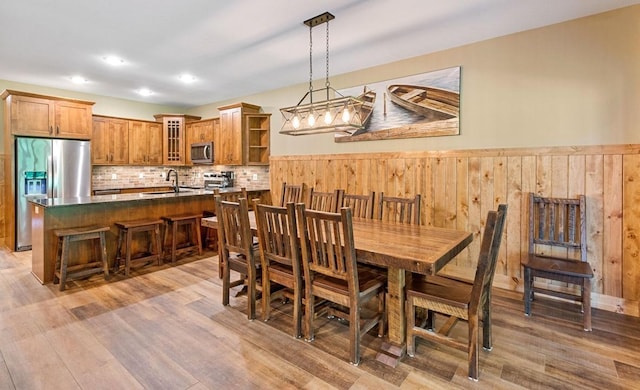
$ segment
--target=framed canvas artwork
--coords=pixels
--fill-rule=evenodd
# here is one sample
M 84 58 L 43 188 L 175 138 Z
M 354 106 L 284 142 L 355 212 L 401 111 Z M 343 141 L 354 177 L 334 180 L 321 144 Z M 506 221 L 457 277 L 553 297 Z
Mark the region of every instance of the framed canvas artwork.
M 364 102 L 361 112 L 365 128 L 349 133 L 335 133 L 335 142 L 347 142 L 373 140 L 459 135 L 460 91 L 460 66 L 444 69 L 355 87 L 338 91 L 343 95 L 357 97 Z

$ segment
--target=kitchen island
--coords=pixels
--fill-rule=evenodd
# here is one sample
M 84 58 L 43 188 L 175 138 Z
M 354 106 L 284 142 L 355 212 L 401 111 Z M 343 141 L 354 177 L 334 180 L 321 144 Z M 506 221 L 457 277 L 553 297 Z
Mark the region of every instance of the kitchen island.
M 128 194 L 99 195 L 90 197 L 31 199 L 30 204 L 32 215 L 32 274 L 43 284 L 53 281 L 55 262 L 56 238 L 54 231 L 58 229 L 95 225 L 107 226 L 111 229 L 106 236 L 108 260 L 112 268 L 115 257 L 118 230 L 114 223 L 146 218 L 157 219 L 163 216 L 187 213 L 201 213 L 205 210 L 214 210 L 213 191 L 197 189 L 184 189 L 177 193 L 164 191 Z M 88 260 L 92 255 L 90 246 L 80 243 L 73 249 L 72 256 L 79 264 Z M 269 189 L 258 187 L 254 188 L 246 187 L 251 198 L 260 198 L 263 203 L 271 203 Z M 220 193 L 240 193 L 240 187 L 220 188 Z

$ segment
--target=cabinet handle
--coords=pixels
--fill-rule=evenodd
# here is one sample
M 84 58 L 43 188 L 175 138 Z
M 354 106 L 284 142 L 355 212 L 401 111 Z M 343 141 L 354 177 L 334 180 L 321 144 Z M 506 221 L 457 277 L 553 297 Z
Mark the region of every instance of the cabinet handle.
M 109 159 L 109 154 L 106 154 L 106 160 L 108 163 Z
M 61 133 L 59 131 L 59 126 L 56 126 L 56 134 L 57 134 Z
M 50 126 L 49 134 L 53 134 L 53 126 Z

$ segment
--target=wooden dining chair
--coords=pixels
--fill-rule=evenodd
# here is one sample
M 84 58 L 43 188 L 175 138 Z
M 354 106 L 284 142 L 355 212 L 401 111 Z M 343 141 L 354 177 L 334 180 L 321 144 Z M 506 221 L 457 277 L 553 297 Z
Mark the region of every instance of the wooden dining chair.
M 284 207 L 272 206 L 260 204 L 256 201 L 254 207 L 255 211 L 262 268 L 262 320 L 267 321 L 270 315 L 272 283 L 286 287 L 285 296 L 293 299 L 293 335 L 297 338 L 302 337 L 302 318 L 303 284 L 295 208 L 294 203 L 289 203 Z
M 248 199 L 248 192 L 245 187 L 241 187 L 240 193 L 234 192 L 221 192 L 219 188 L 215 188 L 213 191 L 214 199 L 214 210 L 203 210 L 203 216 L 204 218 L 216 216 L 215 207 L 215 197 L 220 196 L 222 200 L 226 201 L 237 202 L 239 198 L 243 198 Z M 203 243 L 203 247 L 217 249 L 218 241 L 217 229 L 208 227 L 210 228 L 201 228 L 202 236 L 201 242 Z M 223 278 L 222 271 L 222 262 L 219 258 L 218 267 L 218 274 L 219 278 Z M 250 201 L 248 200 L 249 207 L 251 210 L 252 205 Z
M 372 190 L 369 195 L 351 194 L 344 193 L 342 199 L 343 199 L 341 207 L 349 207 L 352 211 L 353 217 L 360 218 L 366 218 L 371 219 L 373 218 L 375 194 Z
M 303 202 L 303 195 L 305 188 L 305 184 L 303 183 L 299 185 L 293 185 L 283 182 L 282 187 L 281 196 L 281 200 L 279 206 L 281 207 L 285 207 L 287 203 L 299 203 Z
M 336 213 L 338 212 L 338 208 L 342 205 L 342 198 L 345 191 L 341 189 L 337 189 L 331 192 L 319 192 L 311 188 L 309 192 L 308 198 L 306 204 L 308 209 Z
M 531 303 L 534 298 L 534 293 L 540 293 L 574 301 L 581 302 L 583 314 L 583 326 L 585 331 L 591 331 L 591 279 L 594 275 L 590 265 L 587 260 L 586 209 L 585 195 L 580 195 L 577 199 L 549 198 L 537 196 L 530 192 L 529 201 L 529 255 L 523 263 L 524 275 L 524 299 L 525 313 L 528 317 L 531 313 Z M 579 289 L 578 294 L 571 290 L 534 285 L 535 277 L 577 285 Z
M 420 224 L 420 218 L 421 198 L 420 193 L 411 198 L 395 197 L 386 196 L 381 192 L 378 199 L 377 219 L 388 221 L 393 221 L 410 224 Z
M 229 305 L 229 299 L 230 289 L 239 285 L 246 285 L 247 289 L 248 318 L 251 320 L 255 319 L 256 313 L 257 280 L 260 270 L 260 262 L 254 249 L 253 238 L 249 220 L 247 198 L 239 198 L 239 202 L 223 201 L 220 196 L 215 196 L 216 214 L 218 221 L 219 251 L 220 261 L 223 266 L 223 300 L 223 305 Z M 240 276 L 238 280 L 231 281 L 231 270 L 238 272 Z
M 302 259 L 305 287 L 305 321 L 308 341 L 314 340 L 315 334 L 313 325 L 315 298 L 320 298 L 337 304 L 328 309 L 328 314 L 349 321 L 350 362 L 357 366 L 360 361 L 360 344 L 362 336 L 378 324 L 378 335 L 383 337 L 385 326 L 385 298 L 386 276 L 385 272 L 376 272 L 372 269 L 358 267 L 355 252 L 351 209 L 342 207 L 339 213 L 330 213 L 305 209 L 305 204 L 296 204 L 298 226 L 298 233 L 301 239 Z M 365 303 L 377 297 L 377 310 L 371 314 L 364 307 Z
M 407 331 L 407 355 L 414 357 L 416 349 L 416 337 L 420 337 L 428 340 L 446 345 L 468 353 L 468 374 L 470 379 L 477 380 L 479 371 L 479 322 L 481 317 L 483 324 L 483 347 L 487 350 L 492 350 L 491 325 L 491 290 L 501 239 L 506 217 L 506 205 L 500 205 L 497 211 L 490 211 L 488 214 L 481 244 L 478 263 L 473 284 L 463 283 L 456 283 L 452 281 L 447 285 L 432 283 L 427 280 L 414 278 L 406 288 L 407 309 L 406 313 Z M 465 341 L 448 335 L 459 320 L 465 320 L 468 325 L 468 336 Z M 422 308 L 427 310 L 427 319 L 425 328 L 416 323 L 416 308 Z M 434 330 L 435 320 L 435 313 L 444 314 L 450 318 L 438 329 Z

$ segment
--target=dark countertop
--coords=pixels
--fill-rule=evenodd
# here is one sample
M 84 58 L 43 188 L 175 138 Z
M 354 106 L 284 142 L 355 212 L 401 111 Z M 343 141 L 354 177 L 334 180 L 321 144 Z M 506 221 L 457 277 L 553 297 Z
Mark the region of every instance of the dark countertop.
M 179 193 L 172 192 L 147 192 L 123 194 L 98 195 L 87 197 L 65 198 L 53 198 L 29 199 L 30 202 L 43 207 L 50 207 L 73 206 L 94 204 L 120 202 L 141 201 L 146 201 L 156 199 L 161 199 L 183 197 L 202 196 L 206 195 L 209 196 L 213 195 L 213 191 L 201 189 L 194 189 L 183 187 Z M 241 191 L 240 187 L 220 188 L 220 193 L 232 193 Z M 269 188 L 261 187 L 246 187 L 247 192 L 260 191 L 269 191 Z

